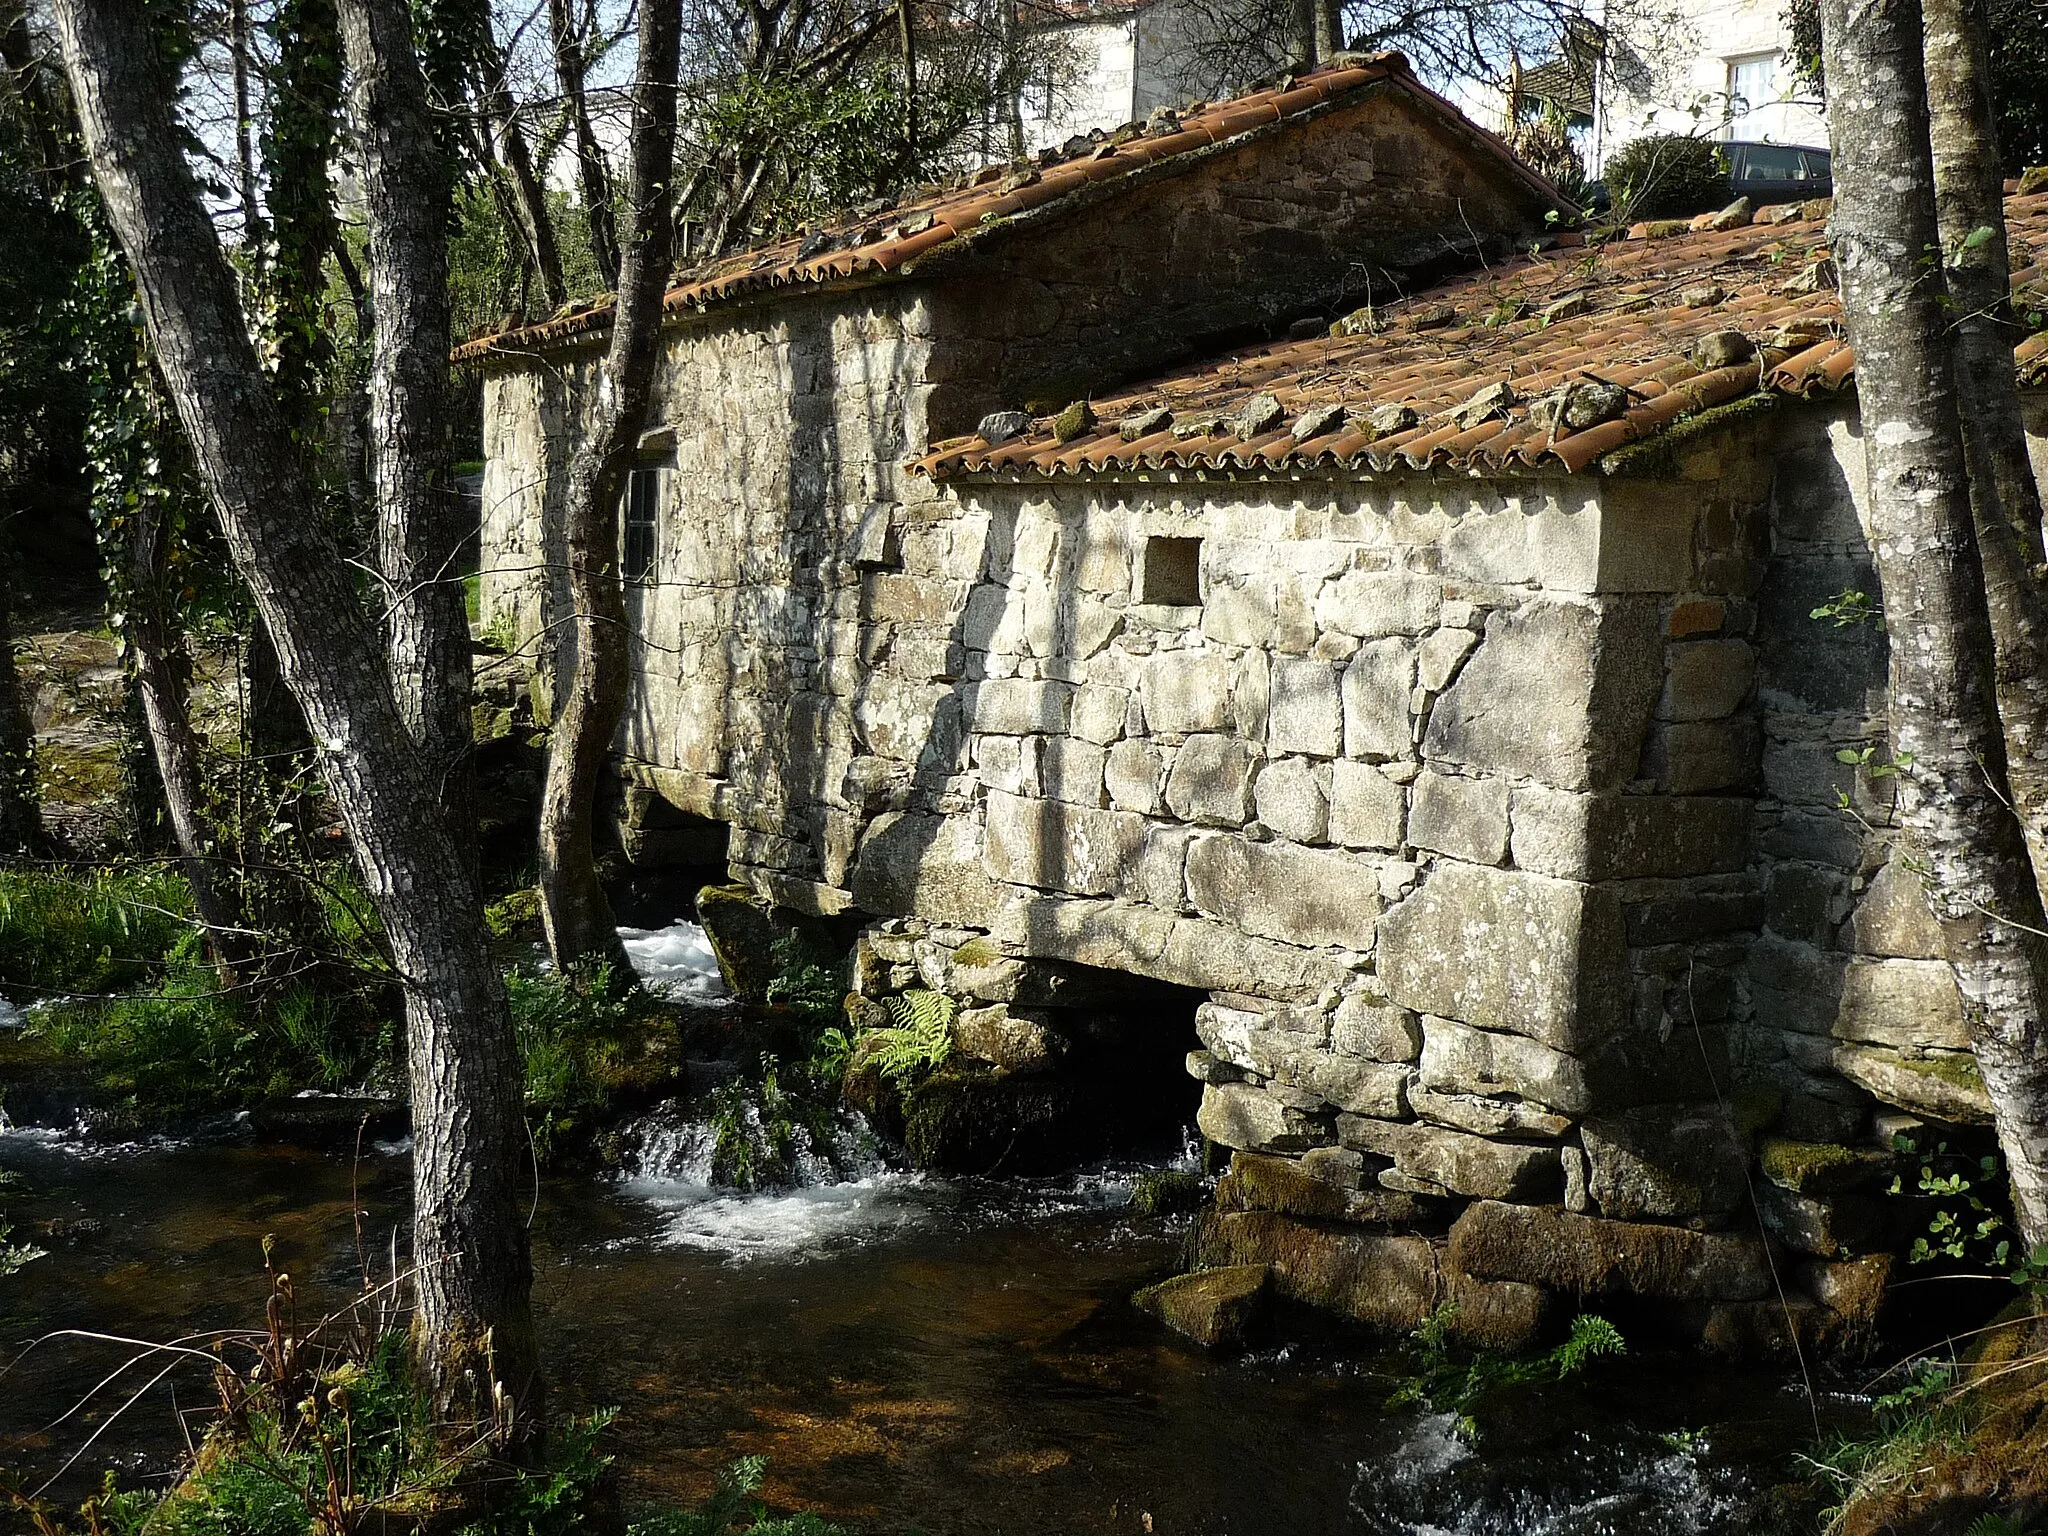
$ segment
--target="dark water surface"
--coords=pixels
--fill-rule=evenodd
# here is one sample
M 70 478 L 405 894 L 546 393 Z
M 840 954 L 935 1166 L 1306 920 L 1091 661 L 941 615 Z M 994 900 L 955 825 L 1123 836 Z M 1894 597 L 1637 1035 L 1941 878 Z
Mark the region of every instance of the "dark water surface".
M 743 1199 L 678 1184 L 560 1180 L 543 1188 L 534 1226 L 538 1306 L 559 1409 L 614 1405 L 629 1498 L 700 1497 L 723 1462 L 754 1451 L 771 1457 L 768 1495 L 777 1505 L 815 1508 L 875 1532 L 998 1533 L 1122 1532 L 1508 1536 L 1642 1536 L 1758 1530 L 1755 1501 L 1812 1438 L 1813 1418 L 1797 1384 L 1677 1357 L 1640 1355 L 1517 1406 L 1476 1451 L 1459 1443 L 1446 1418 L 1385 1407 L 1399 1360 L 1352 1337 L 1310 1337 L 1234 1362 L 1186 1349 L 1126 1303 L 1130 1290 L 1171 1270 L 1180 1225 L 1129 1211 L 1127 1177 L 1108 1170 L 1042 1185 L 976 1185 L 880 1176 L 862 1184 Z M 367 1245 L 382 1256 L 406 1200 L 408 1165 L 401 1152 L 364 1159 L 245 1144 L 175 1145 L 85 1153 L 29 1132 L 0 1135 L 0 1163 L 27 1181 L 7 1202 L 18 1231 L 52 1252 L 0 1286 L 0 1341 L 8 1357 L 49 1329 L 91 1329 L 162 1339 L 261 1322 L 261 1241 L 274 1234 L 279 1263 L 331 1299 L 348 1294 L 358 1270 L 351 1180 L 359 1184 Z M 47 1342 L 0 1378 L 0 1459 L 45 1475 L 63 1463 L 154 1366 L 53 1432 L 43 1427 L 125 1356 L 108 1344 Z M 204 1365 L 176 1373 L 105 1430 L 62 1486 L 82 1492 L 88 1466 L 161 1474 L 183 1445 L 172 1407 L 204 1408 Z

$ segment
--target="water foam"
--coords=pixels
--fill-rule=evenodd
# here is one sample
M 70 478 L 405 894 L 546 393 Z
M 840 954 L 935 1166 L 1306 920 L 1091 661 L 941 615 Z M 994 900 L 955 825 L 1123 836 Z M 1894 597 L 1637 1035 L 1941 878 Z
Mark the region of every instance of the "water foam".
M 665 1218 L 658 1240 L 663 1246 L 697 1249 L 722 1254 L 735 1263 L 756 1259 L 800 1260 L 872 1242 L 921 1224 L 926 1211 L 920 1181 L 909 1175 L 893 1175 L 771 1192 L 752 1192 L 635 1179 L 626 1188 Z
M 617 931 L 637 976 L 648 990 L 682 1001 L 713 1002 L 729 996 L 708 938 L 700 925 L 680 920 L 660 929 L 643 929 L 621 926 Z
M 857 1117 L 842 1114 L 821 1139 L 802 1126 L 792 1128 L 789 1155 L 773 1186 L 744 1190 L 716 1181 L 718 1137 L 710 1122 L 669 1110 L 646 1118 L 636 1126 L 638 1146 L 622 1189 L 662 1215 L 657 1244 L 722 1253 L 736 1263 L 756 1258 L 800 1259 L 882 1238 L 916 1223 L 925 1207 L 926 1180 L 890 1170 L 876 1138 Z M 759 1142 L 763 1132 L 756 1104 L 741 1107 L 742 1131 Z
M 1703 1447 L 1630 1428 L 1601 1432 L 1579 1429 L 1482 1460 L 1458 1438 L 1450 1415 L 1428 1413 L 1413 1426 L 1405 1443 L 1391 1454 L 1360 1464 L 1350 1501 L 1355 1527 L 1374 1536 L 1609 1536 L 1654 1531 L 1663 1536 L 1735 1536 L 1748 1530 L 1753 1493 L 1741 1475 L 1702 1456 Z

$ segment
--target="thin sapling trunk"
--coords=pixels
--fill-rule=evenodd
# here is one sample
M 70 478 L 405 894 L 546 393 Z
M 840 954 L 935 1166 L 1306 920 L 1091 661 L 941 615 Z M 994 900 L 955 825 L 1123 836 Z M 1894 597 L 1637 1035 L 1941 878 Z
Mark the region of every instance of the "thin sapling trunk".
M 629 690 L 630 649 L 620 565 L 620 503 L 651 402 L 665 290 L 672 260 L 674 219 L 672 190 L 680 20 L 676 7 L 656 4 L 642 9 L 632 103 L 628 220 L 610 347 L 597 375 L 590 429 L 572 459 L 564 508 L 570 641 L 556 685 L 555 716 L 540 819 L 540 870 L 543 913 L 551 954 L 561 969 L 583 961 L 606 961 L 620 980 L 631 974 L 596 867 L 594 843 L 595 798 Z

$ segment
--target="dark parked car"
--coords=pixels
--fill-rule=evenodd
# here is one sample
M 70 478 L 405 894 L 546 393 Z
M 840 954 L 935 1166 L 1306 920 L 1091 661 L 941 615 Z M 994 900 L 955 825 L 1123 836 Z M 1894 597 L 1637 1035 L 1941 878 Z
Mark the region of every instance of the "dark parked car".
M 1698 213 L 1720 208 L 1740 197 L 1749 197 L 1755 206 L 1832 196 L 1831 155 L 1826 148 L 1737 141 L 1715 144 L 1729 168 L 1726 183 L 1709 198 L 1683 211 Z M 1589 183 L 1580 204 L 1590 213 L 1605 213 L 1612 202 L 1603 179 Z M 1668 209 L 1664 216 L 1675 216 L 1682 210 Z
M 1731 141 L 1722 147 L 1730 165 L 1731 198 L 1748 196 L 1757 206 L 1830 196 L 1832 192 L 1831 155 L 1825 148 Z

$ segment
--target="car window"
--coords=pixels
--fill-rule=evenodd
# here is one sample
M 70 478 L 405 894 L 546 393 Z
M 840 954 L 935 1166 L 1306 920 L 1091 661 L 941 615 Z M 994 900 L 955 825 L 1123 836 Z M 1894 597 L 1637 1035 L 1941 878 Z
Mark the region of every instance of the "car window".
M 1750 145 L 1743 148 L 1736 173 L 1737 179 L 1747 181 L 1795 181 L 1805 179 L 1802 152 L 1795 148 L 1772 145 Z
M 1804 179 L 1818 183 L 1831 181 L 1831 156 L 1827 151 L 1803 150 L 1801 156 L 1804 167 Z

